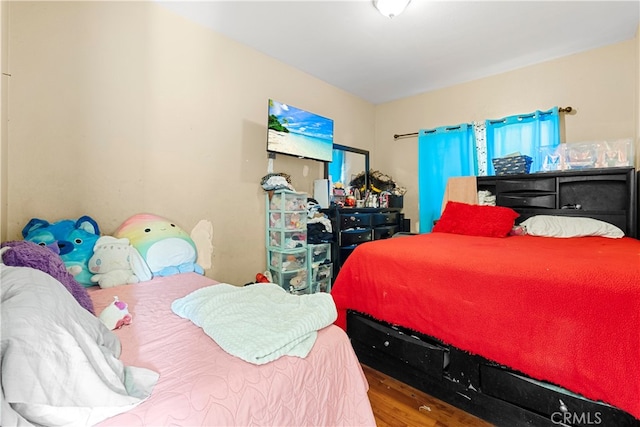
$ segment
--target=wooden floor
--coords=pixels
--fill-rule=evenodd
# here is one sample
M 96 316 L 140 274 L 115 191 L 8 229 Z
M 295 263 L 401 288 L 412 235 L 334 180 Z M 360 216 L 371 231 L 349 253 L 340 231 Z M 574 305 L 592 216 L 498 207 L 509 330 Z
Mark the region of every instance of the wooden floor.
M 378 427 L 396 426 L 447 427 L 490 427 L 490 424 L 429 395 L 385 375 L 363 364 L 363 369 L 369 384 L 369 396 Z

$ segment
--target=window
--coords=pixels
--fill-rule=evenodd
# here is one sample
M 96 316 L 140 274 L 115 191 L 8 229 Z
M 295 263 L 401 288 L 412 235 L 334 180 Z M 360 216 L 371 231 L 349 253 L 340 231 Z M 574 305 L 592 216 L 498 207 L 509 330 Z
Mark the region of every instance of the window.
M 559 125 L 559 108 L 555 107 L 547 111 L 538 111 L 528 114 L 511 116 L 496 120 L 487 120 L 483 123 L 465 124 L 419 131 L 418 148 L 419 220 L 421 233 L 430 232 L 433 226 L 433 221 L 440 216 L 445 188 L 449 177 L 457 176 L 490 175 L 495 174 L 492 163 L 492 159 L 515 153 L 532 156 L 531 172 L 541 171 L 546 151 L 551 151 L 560 144 Z

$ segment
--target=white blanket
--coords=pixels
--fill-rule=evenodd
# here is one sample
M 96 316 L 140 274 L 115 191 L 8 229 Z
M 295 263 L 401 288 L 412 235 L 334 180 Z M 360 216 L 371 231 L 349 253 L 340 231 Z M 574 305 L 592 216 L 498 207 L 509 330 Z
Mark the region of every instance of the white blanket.
M 316 341 L 317 331 L 333 323 L 338 316 L 331 294 L 319 293 L 307 295 L 292 295 L 276 284 L 262 283 L 243 287 L 239 287 L 228 284 L 219 284 L 200 289 L 174 301 L 172 305 L 173 312 L 200 327 L 225 351 L 248 362 L 259 365 L 267 363 L 285 355 L 306 357 Z
M 121 349 L 119 339 L 94 316 L 79 305 L 63 285 L 44 272 L 26 267 L 8 267 L 0 264 L 1 307 L 2 391 L 0 396 L 2 426 L 42 425 L 53 426 L 82 426 L 91 425 L 135 407 L 149 396 L 158 379 L 158 374 L 147 369 L 124 366 L 118 358 Z

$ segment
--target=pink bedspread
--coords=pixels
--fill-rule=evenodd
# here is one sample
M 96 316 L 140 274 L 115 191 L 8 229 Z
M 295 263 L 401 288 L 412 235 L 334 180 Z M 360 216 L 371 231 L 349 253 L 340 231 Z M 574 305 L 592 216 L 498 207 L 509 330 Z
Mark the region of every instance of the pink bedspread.
M 212 280 L 194 273 L 187 273 L 134 284 L 105 289 L 90 289 L 97 314 L 112 301 L 114 294 L 128 304 L 134 323 L 115 331 L 122 344 L 121 360 L 126 364 L 152 369 L 160 373 L 160 379 L 150 398 L 132 410 L 102 422 L 100 426 L 321 426 L 374 426 L 375 422 L 367 394 L 368 384 L 345 332 L 333 325 L 320 331 L 311 353 L 304 359 L 286 356 L 265 365 L 252 365 L 226 353 L 200 328 L 172 313 L 170 306 L 172 301 L 202 287 L 215 284 Z
M 524 236 L 497 238 L 467 236 L 443 233 L 432 233 L 365 243 L 357 247 L 342 267 L 331 292 L 338 309 L 338 324 L 345 326 L 345 309 L 353 309 L 391 323 L 402 325 L 523 372 L 537 379 L 546 380 L 592 399 L 607 402 L 640 418 L 640 241 L 631 238 L 613 239 L 590 237 L 565 239 Z

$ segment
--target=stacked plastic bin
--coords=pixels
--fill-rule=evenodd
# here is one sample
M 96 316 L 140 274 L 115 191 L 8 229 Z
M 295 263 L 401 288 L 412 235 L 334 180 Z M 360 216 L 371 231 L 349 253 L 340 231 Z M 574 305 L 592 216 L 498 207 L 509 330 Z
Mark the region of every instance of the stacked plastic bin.
M 272 276 L 273 282 L 278 284 L 290 292 L 296 294 L 302 294 L 311 293 L 308 259 L 307 236 L 307 194 L 285 190 L 276 190 L 271 195 L 267 194 L 266 199 L 267 206 L 266 231 L 267 253 L 267 264 Z
M 331 251 L 331 243 L 323 243 L 319 244 L 307 244 L 307 261 L 309 266 L 310 288 L 310 293 L 321 292 L 330 292 L 331 288 L 332 274 Z

